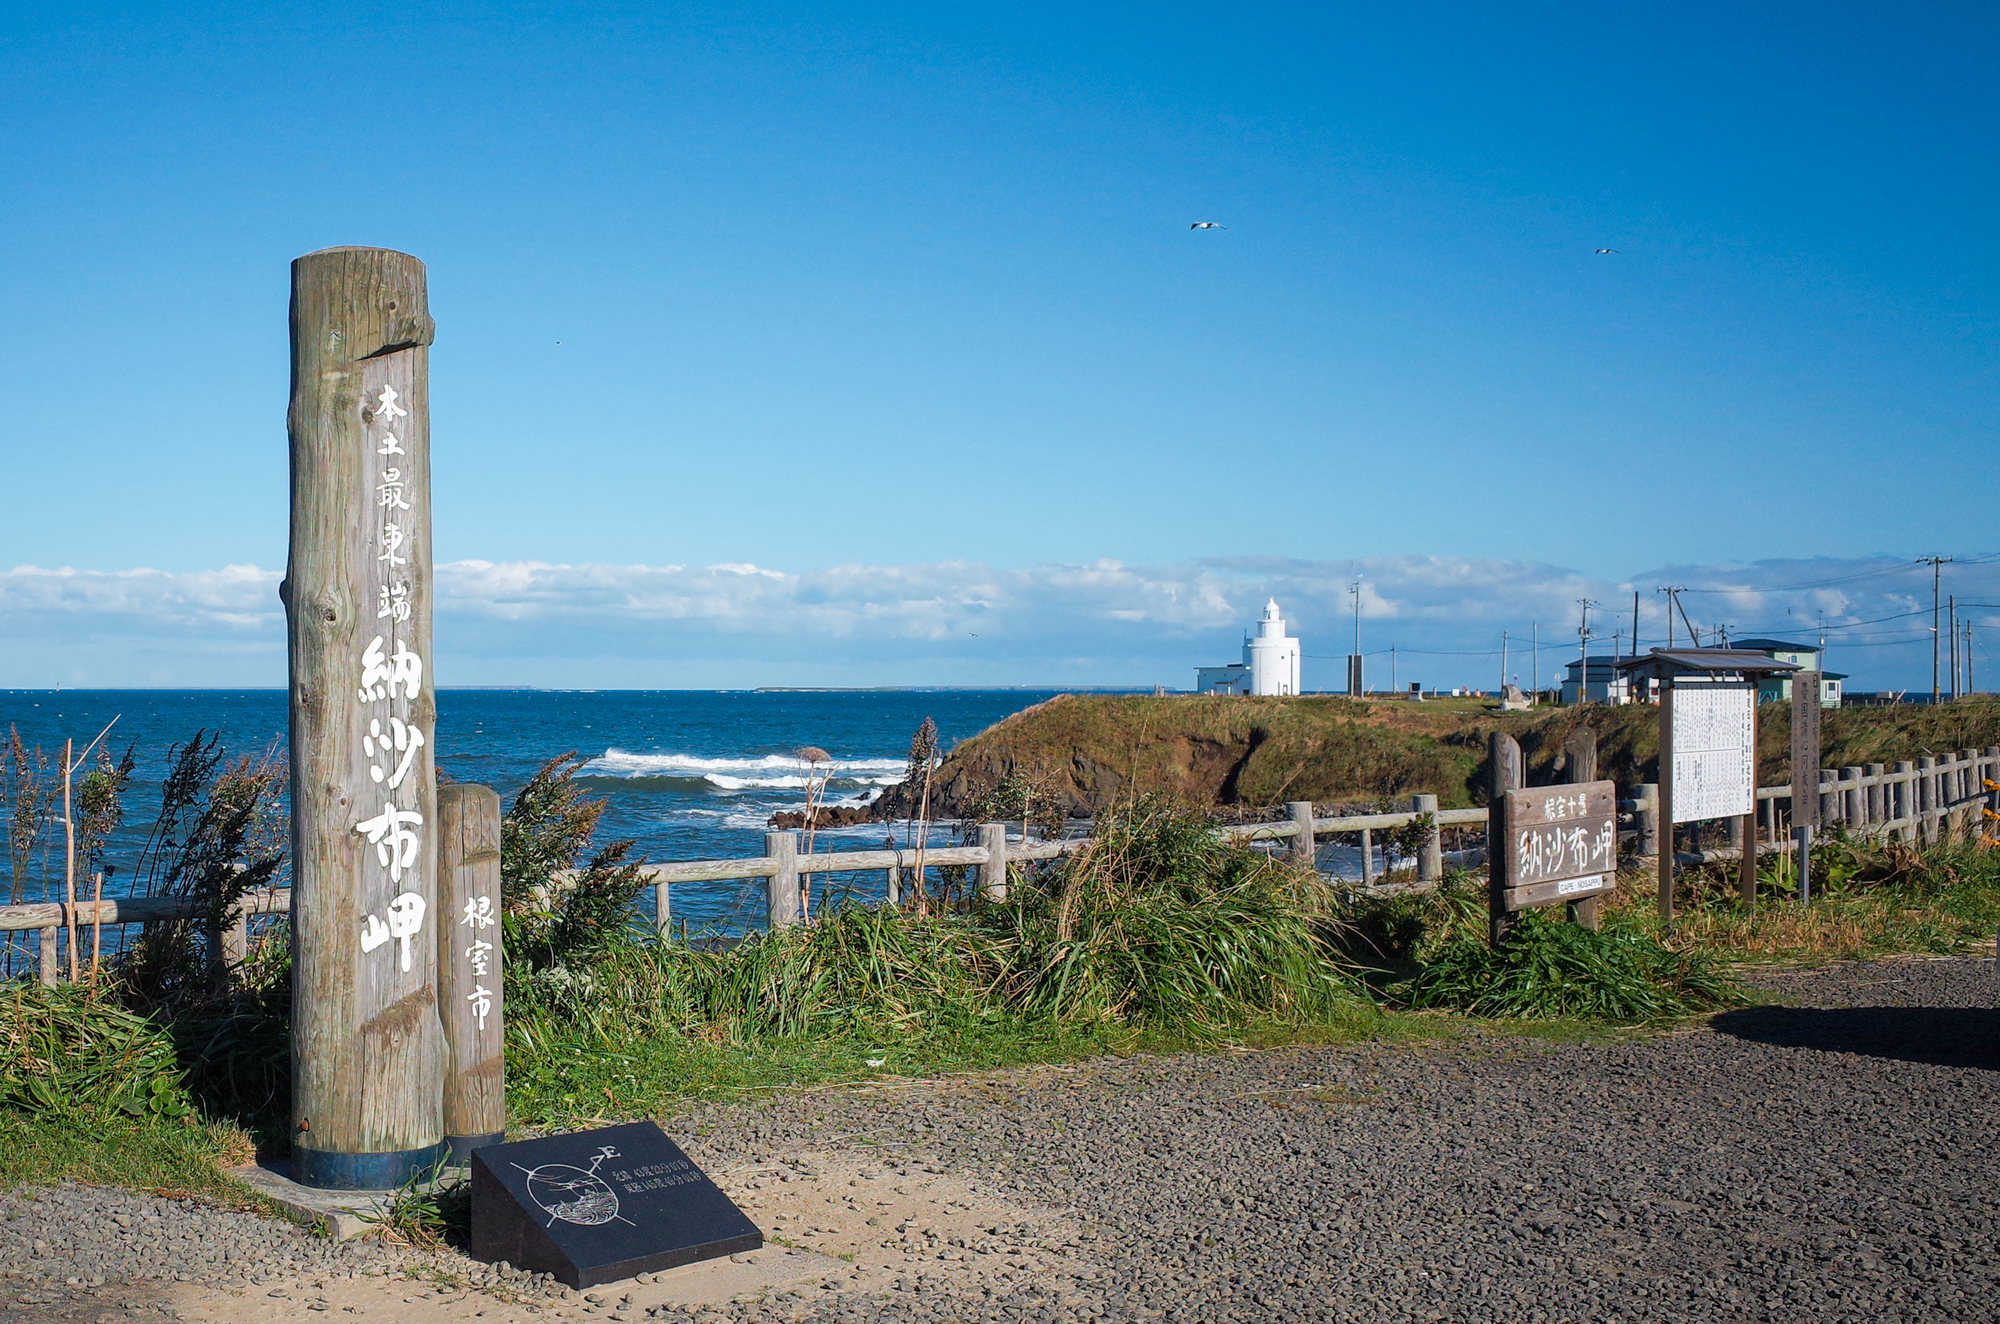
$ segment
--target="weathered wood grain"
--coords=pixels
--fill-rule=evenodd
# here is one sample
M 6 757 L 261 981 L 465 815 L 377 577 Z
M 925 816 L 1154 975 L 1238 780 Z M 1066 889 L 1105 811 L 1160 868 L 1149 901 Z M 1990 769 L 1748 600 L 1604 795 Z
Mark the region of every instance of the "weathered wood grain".
M 336 1187 L 394 1185 L 435 1162 L 442 1135 L 442 1035 L 436 996 L 434 677 L 431 673 L 431 563 L 427 357 L 432 337 L 423 264 L 410 255 L 372 248 L 334 248 L 307 255 L 292 264 L 291 551 L 283 594 L 288 611 L 295 946 L 293 1047 L 295 1175 L 306 1184 Z M 420 676 L 404 663 L 401 683 L 368 683 L 363 669 L 378 658 L 393 666 L 398 657 L 419 660 Z M 416 731 L 423 742 L 382 759 L 369 723 L 381 734 Z M 394 865 L 357 825 L 392 813 L 404 818 L 385 835 Z M 363 951 L 361 935 L 408 929 L 416 904 L 422 903 L 421 924 Z
M 455 1165 L 468 1162 L 471 1148 L 504 1140 L 505 1118 L 504 1023 L 500 853 L 501 806 L 497 793 L 488 786 L 459 783 L 438 788 L 438 922 L 435 927 L 445 1058 L 442 1091 L 444 1133 Z

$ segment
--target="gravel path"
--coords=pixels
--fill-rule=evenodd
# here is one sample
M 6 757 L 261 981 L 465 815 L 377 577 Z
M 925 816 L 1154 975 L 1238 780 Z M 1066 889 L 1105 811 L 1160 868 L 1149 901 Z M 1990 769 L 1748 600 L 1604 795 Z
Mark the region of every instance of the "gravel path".
M 1163 1320 L 1892 1321 L 1990 1320 L 2000 1314 L 2000 1206 L 1996 1206 L 2000 1075 L 1993 961 L 1894 961 L 1758 980 L 1793 1005 L 1728 1013 L 1711 1029 L 1599 1046 L 1551 1046 L 1518 1039 L 1134 1061 L 1036 1073 L 991 1086 L 834 1099 L 806 1117 L 771 1107 L 718 1113 L 703 1148 L 831 1147 L 843 1136 L 900 1147 L 1080 1216 L 1097 1231 L 1078 1248 L 1099 1270 L 1060 1289 L 1043 1276 L 966 1294 L 912 1271 L 887 1298 L 782 1302 L 846 1320 Z
M 789 1174 L 752 1187 L 749 1172 L 813 1175 L 812 1154 L 862 1162 L 893 1183 L 949 1178 L 993 1203 L 966 1202 L 949 1237 L 913 1213 L 872 1221 L 845 1173 L 789 1240 L 858 1258 L 852 1276 L 735 1307 L 658 1308 L 706 1320 L 1001 1321 L 1141 1320 L 1516 1321 L 1952 1321 L 2000 1316 L 2000 1143 L 2000 1028 L 1992 960 L 1890 961 L 1758 979 L 1789 1004 L 1727 1013 L 1711 1029 L 1576 1047 L 1492 1035 L 1451 1042 L 1087 1063 L 980 1080 L 798 1095 L 693 1112 L 667 1125 L 745 1201 L 764 1199 Z M 265 1273 L 380 1271 L 383 1252 L 333 1249 L 275 1224 L 122 1193 L 68 1189 L 0 1200 L 0 1266 L 31 1300 L 0 1305 L 0 1322 L 95 1318 L 85 1297 L 132 1319 L 161 1308 L 144 1287 L 56 1290 L 67 1277 L 157 1280 L 165 1272 L 238 1281 L 253 1263 Z M 630 1319 L 645 1308 L 544 1297 L 543 1312 Z M 854 1215 L 831 1242 L 838 1202 Z

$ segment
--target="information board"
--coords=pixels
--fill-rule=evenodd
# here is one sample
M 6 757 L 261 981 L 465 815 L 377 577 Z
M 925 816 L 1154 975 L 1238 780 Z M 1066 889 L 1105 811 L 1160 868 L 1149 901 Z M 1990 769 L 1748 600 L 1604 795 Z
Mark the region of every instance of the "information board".
M 1610 780 L 1504 792 L 1503 898 L 1508 911 L 1580 899 L 1612 890 L 1616 884 L 1616 789 Z
M 1741 816 L 1754 812 L 1754 685 L 1738 683 L 1692 684 L 1683 681 L 1675 685 L 1672 702 L 1672 816 L 1675 823 Z

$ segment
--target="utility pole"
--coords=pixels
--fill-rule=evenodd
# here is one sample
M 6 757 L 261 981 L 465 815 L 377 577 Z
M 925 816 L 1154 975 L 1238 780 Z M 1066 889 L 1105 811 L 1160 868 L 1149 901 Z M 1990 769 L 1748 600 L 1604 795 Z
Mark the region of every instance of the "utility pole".
M 1950 680 L 1948 689 L 1949 697 L 1955 700 L 1960 697 L 1959 680 L 1960 675 L 1959 658 L 1959 634 L 1955 603 L 1955 595 L 1950 595 L 1947 600 L 1947 619 L 1949 624 L 1950 636 L 1949 672 Z
M 1508 682 L 1509 637 L 1507 631 L 1503 629 L 1502 669 L 1500 677 L 1501 683 L 1499 692 L 1501 699 L 1505 699 L 1504 691 Z
M 1538 706 L 1539 688 L 1539 625 L 1536 621 L 1533 625 L 1532 659 L 1531 676 L 1531 706 Z
M 1579 688 L 1576 702 L 1580 705 L 1586 701 L 1588 689 L 1588 644 L 1590 637 L 1588 615 L 1591 608 L 1600 604 L 1587 599 L 1578 600 L 1581 609 L 1579 631 Z
M 1640 597 L 1639 591 L 1635 589 L 1633 593 L 1633 605 L 1631 643 L 1631 656 L 1636 659 L 1638 654 L 1639 636 Z
M 1362 668 L 1363 667 L 1360 642 L 1360 599 L 1362 583 L 1358 575 L 1349 588 L 1352 600 L 1354 643 L 1348 666 L 1348 695 L 1358 699 L 1364 696 L 1365 690 Z
M 1933 619 L 1931 630 L 1933 637 L 1933 671 L 1932 700 L 1935 704 L 1940 697 L 1940 663 L 1941 565 L 1954 561 L 1951 557 L 1932 556 L 1917 559 L 1914 564 L 1931 564 L 1934 573 L 1933 594 Z
M 1660 586 L 1655 590 L 1668 595 L 1667 621 L 1668 629 L 1667 648 L 1673 648 L 1675 640 L 1674 631 L 1674 621 L 1675 613 L 1678 608 L 1677 595 L 1682 590 L 1682 586 Z M 1698 644 L 1690 624 L 1689 631 L 1692 644 Z

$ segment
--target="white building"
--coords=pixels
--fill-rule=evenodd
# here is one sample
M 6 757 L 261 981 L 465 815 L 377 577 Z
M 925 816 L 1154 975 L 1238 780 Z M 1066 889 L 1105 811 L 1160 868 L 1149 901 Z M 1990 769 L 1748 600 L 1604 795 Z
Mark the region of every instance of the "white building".
M 1286 624 L 1274 599 L 1270 599 L 1254 633 L 1243 641 L 1243 662 L 1220 667 L 1197 667 L 1197 692 L 1214 694 L 1295 695 L 1300 694 L 1301 652 L 1299 640 L 1286 634 Z

